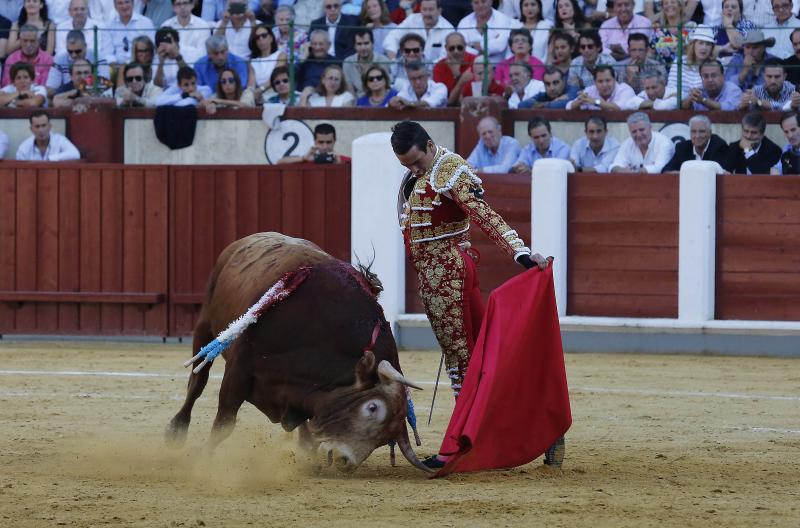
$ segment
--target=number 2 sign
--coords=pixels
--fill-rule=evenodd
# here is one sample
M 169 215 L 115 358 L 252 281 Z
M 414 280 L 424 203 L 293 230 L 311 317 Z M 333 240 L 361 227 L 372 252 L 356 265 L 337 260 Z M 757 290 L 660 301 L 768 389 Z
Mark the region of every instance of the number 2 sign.
M 309 126 L 302 121 L 296 120 L 283 120 L 278 129 L 271 129 L 266 135 L 264 147 L 266 158 L 268 163 L 273 164 L 277 163 L 281 158 L 289 156 L 302 156 L 306 155 L 314 143 L 312 131 Z

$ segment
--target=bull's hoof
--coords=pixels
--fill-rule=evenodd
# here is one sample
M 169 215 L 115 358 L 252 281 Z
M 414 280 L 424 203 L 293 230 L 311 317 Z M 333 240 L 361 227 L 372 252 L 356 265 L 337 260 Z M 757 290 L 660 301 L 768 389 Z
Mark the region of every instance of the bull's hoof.
M 555 441 L 545 452 L 544 464 L 555 469 L 562 469 L 565 452 L 565 440 L 563 436 Z
M 174 419 L 166 426 L 164 433 L 164 440 L 168 447 L 175 448 L 179 448 L 183 446 L 186 440 L 188 431 L 188 424 L 177 423 Z

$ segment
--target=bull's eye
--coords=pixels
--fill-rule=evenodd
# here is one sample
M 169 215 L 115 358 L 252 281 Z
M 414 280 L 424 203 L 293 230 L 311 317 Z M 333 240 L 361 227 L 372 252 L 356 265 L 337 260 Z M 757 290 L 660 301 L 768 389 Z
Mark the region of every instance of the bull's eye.
M 382 400 L 376 399 L 365 402 L 361 407 L 361 415 L 367 419 L 382 422 L 386 415 L 386 405 Z

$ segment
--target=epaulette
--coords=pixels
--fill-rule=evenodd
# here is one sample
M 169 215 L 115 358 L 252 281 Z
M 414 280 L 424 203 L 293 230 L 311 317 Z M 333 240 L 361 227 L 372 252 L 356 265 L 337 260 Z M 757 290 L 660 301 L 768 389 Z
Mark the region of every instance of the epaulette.
M 433 190 L 437 193 L 442 193 L 450 190 L 461 175 L 465 172 L 470 181 L 478 185 L 482 185 L 482 181 L 474 173 L 467 162 L 460 156 L 447 150 L 445 147 L 439 147 L 443 151 L 434 164 L 430 172 L 430 178 L 429 182 Z

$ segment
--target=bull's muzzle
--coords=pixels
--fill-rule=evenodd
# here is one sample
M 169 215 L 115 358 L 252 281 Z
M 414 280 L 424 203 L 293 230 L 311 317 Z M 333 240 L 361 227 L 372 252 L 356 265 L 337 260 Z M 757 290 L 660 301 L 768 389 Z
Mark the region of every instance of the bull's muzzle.
M 324 442 L 319 445 L 317 452 L 319 458 L 323 466 L 328 467 L 332 466 L 338 471 L 348 473 L 355 471 L 359 465 L 356 461 L 350 449 L 346 446 L 334 443 Z

